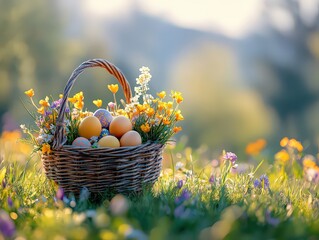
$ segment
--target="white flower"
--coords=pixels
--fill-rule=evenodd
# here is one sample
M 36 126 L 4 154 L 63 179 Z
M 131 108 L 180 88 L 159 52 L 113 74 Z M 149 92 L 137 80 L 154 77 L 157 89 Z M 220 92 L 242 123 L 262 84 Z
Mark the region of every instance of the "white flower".
M 20 127 L 22 129 L 23 133 L 27 133 L 28 131 L 28 130 L 25 125 L 26 124 L 21 124 Z
M 175 167 L 176 169 L 177 170 L 182 169 L 184 166 L 185 165 L 181 162 L 177 162 Z

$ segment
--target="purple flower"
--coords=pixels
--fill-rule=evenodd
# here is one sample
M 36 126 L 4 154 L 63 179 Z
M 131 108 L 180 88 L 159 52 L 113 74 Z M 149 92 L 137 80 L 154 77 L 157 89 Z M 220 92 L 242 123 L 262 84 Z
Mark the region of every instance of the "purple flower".
M 261 183 L 257 178 L 254 182 L 254 187 L 257 188 L 261 188 Z
M 15 227 L 14 223 L 6 211 L 2 210 L 0 210 L 0 231 L 5 238 L 9 238 L 14 236 L 15 232 Z
M 14 206 L 13 205 L 13 202 L 10 196 L 7 198 L 7 202 L 10 207 Z
M 231 152 L 226 152 L 226 154 L 222 157 L 226 160 L 227 160 L 231 161 L 232 165 L 234 165 L 237 159 L 237 158 L 236 154 L 235 154 Z
M 3 179 L 2 182 L 2 188 L 6 188 L 6 186 L 7 184 L 5 179 Z
M 269 210 L 267 210 L 265 214 L 266 222 L 271 225 L 273 226 L 277 226 L 280 222 L 280 219 L 272 217 Z
M 213 184 L 215 182 L 215 178 L 214 175 L 210 175 L 212 176 L 209 178 L 209 183 Z
M 53 109 L 59 108 L 61 104 L 62 100 L 63 99 L 58 99 L 60 100 L 57 100 L 53 102 L 52 102 L 50 107 Z
M 254 182 L 254 187 L 257 188 L 261 188 L 263 187 L 265 189 L 269 189 L 269 181 L 268 177 L 264 174 L 258 179 L 260 180 L 256 179 Z
M 262 185 L 263 185 L 265 189 L 269 189 L 269 181 L 268 177 L 264 174 L 260 177 L 260 181 Z
M 180 189 L 181 189 L 184 184 L 183 180 L 179 180 L 177 183 L 177 188 Z
M 64 196 L 64 192 L 63 188 L 59 187 L 56 194 L 56 199 L 59 200 L 63 201 Z
M 175 203 L 178 204 L 180 204 L 187 200 L 191 197 L 191 193 L 186 189 L 183 189 L 183 190 L 180 196 L 179 196 L 175 199 Z
M 52 111 L 45 111 L 44 116 L 47 117 L 52 114 Z

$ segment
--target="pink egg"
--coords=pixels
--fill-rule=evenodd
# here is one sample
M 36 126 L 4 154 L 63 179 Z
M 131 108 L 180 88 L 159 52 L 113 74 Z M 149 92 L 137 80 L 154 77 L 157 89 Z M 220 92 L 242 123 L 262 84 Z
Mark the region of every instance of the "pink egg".
M 101 109 L 99 109 L 94 112 L 93 116 L 97 117 L 100 121 L 103 128 L 108 128 L 110 124 L 113 119 L 113 117 L 110 112 L 105 109 L 99 108 Z
M 87 139 L 83 137 L 79 137 L 77 138 L 72 142 L 72 146 L 79 147 L 90 148 L 91 146 L 91 144 L 88 139 Z

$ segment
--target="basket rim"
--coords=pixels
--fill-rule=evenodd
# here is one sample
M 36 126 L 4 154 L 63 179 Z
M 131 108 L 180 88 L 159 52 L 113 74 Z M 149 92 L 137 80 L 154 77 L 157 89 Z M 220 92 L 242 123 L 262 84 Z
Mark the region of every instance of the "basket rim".
M 148 150 L 156 148 L 163 148 L 166 144 L 167 143 L 164 144 L 156 142 L 152 142 L 148 141 L 148 142 L 135 146 L 129 146 L 113 148 L 107 147 L 92 148 L 82 147 L 77 147 L 70 145 L 63 145 L 62 147 L 58 148 L 53 148 L 52 151 L 53 153 L 64 152 L 70 152 L 70 153 L 74 152 L 87 154 L 94 153 L 100 153 L 107 154 L 105 153 L 114 154 L 121 154 L 121 153 L 125 154 L 130 152 L 132 153 L 141 151 L 146 150 Z

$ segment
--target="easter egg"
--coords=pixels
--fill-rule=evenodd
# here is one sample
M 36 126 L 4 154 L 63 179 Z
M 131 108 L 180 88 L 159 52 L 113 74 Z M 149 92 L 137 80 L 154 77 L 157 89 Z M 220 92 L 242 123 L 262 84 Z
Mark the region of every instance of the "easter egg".
M 93 115 L 94 116 L 98 118 L 103 128 L 108 128 L 110 124 L 113 119 L 113 117 L 110 112 L 105 109 L 99 108 L 101 109 L 96 110 Z
M 88 116 L 84 118 L 79 125 L 78 132 L 80 136 L 89 139 L 94 136 L 99 136 L 101 132 L 102 128 L 101 124 L 98 118 L 94 116 Z
M 99 138 L 101 138 L 105 136 L 109 135 L 109 132 L 106 128 L 102 128 L 102 130 L 100 134 Z
M 127 117 L 123 116 L 118 116 L 114 118 L 110 124 L 109 128 L 110 134 L 115 136 L 118 138 L 119 138 L 124 134 L 129 131 L 132 130 L 133 127 L 131 121 Z
M 78 137 L 72 142 L 72 146 L 77 147 L 84 147 L 88 148 L 91 147 L 91 142 L 90 144 L 89 140 L 83 137 Z
M 139 145 L 143 142 L 142 141 L 141 137 L 139 133 L 133 130 L 127 132 L 121 137 L 120 141 L 120 145 L 124 147 L 125 146 L 134 146 Z
M 107 136 L 105 136 L 98 141 L 98 146 L 101 147 L 106 147 L 115 148 L 120 147 L 120 143 L 118 139 L 116 137 L 109 135 Z

